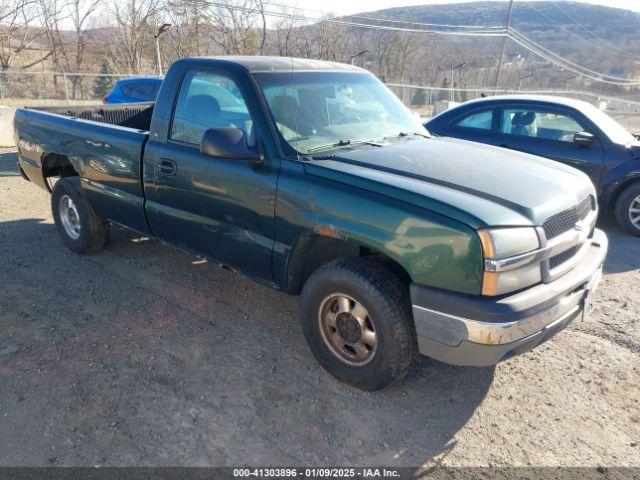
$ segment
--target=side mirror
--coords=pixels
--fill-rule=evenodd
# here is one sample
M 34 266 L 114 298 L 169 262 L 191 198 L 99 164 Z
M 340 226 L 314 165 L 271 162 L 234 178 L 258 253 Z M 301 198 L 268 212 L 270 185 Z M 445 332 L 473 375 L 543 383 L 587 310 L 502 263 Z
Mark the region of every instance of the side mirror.
M 592 146 L 595 140 L 594 135 L 588 132 L 579 132 L 575 134 L 573 140 L 575 144 L 584 147 L 588 147 Z
M 245 160 L 259 160 L 261 157 L 257 149 L 248 145 L 246 136 L 243 130 L 235 127 L 215 127 L 205 131 L 202 138 L 200 146 L 200 150 L 202 154 L 216 158 L 236 159 Z

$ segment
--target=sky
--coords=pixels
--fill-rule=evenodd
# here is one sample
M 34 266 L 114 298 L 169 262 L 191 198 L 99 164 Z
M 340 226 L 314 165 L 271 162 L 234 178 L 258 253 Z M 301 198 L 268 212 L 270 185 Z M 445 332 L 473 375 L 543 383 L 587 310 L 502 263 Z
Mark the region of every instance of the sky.
M 472 0 L 373 0 L 287 0 L 280 3 L 295 5 L 301 8 L 310 9 L 340 15 L 345 15 L 378 10 L 386 8 L 414 5 L 451 3 L 459 3 Z M 632 10 L 640 13 L 640 0 L 583 0 L 583 3 L 587 3 Z

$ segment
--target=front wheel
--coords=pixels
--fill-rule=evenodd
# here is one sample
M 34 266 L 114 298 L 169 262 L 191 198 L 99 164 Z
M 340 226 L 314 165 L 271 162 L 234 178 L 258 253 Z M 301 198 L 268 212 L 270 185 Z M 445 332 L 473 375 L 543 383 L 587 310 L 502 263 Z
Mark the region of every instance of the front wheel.
M 55 184 L 52 194 L 52 212 L 58 232 L 66 246 L 72 251 L 79 254 L 93 253 L 99 251 L 106 244 L 109 233 L 109 225 L 96 214 L 91 206 L 82 195 L 77 177 L 67 177 L 61 179 Z
M 377 390 L 385 387 L 394 380 L 405 375 L 416 353 L 415 329 L 413 324 L 407 290 L 392 273 L 377 263 L 359 258 L 345 258 L 328 263 L 312 274 L 303 287 L 301 298 L 301 324 L 304 335 L 315 357 L 326 370 L 341 381 L 365 390 Z
M 621 227 L 629 233 L 636 236 L 640 236 L 640 183 L 635 183 L 628 187 L 621 193 L 616 202 L 615 209 L 616 219 L 620 227 Z

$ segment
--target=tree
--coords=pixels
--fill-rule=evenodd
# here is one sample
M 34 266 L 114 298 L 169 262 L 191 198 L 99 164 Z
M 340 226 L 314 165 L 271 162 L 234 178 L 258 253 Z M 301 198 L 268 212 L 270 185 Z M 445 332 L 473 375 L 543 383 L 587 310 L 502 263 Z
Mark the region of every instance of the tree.
M 113 13 L 117 28 L 117 32 L 112 52 L 114 57 L 123 68 L 130 72 L 139 73 L 145 58 L 153 58 L 154 46 L 154 35 L 157 23 L 157 19 L 161 6 L 160 0 L 130 0 L 122 1 L 118 0 L 113 3 Z
M 203 30 L 203 23 L 202 12 L 206 10 L 207 0 L 169 0 L 167 5 L 168 9 L 168 21 L 172 26 L 165 36 L 164 44 L 161 50 L 163 54 L 164 59 L 170 63 L 176 59 L 187 56 L 194 55 L 198 56 L 203 54 L 203 50 L 201 42 Z
M 438 90 L 438 92 L 436 96 L 436 101 L 448 99 L 450 94 L 450 92 L 446 90 L 450 87 L 449 78 L 445 77 L 442 82 L 441 86 L 442 90 Z
M 45 32 L 44 28 L 36 22 L 40 12 L 35 3 L 31 0 L 0 0 L 0 70 L 7 70 L 12 67 L 15 59 L 32 47 L 37 40 L 42 37 Z M 39 63 L 44 59 L 41 59 L 35 62 Z
M 374 40 L 372 48 L 372 53 L 376 61 L 377 75 L 382 81 L 390 81 L 389 77 L 391 72 L 391 55 L 398 40 L 398 32 L 394 31 L 380 31 L 374 36 Z
M 426 94 L 424 89 L 416 89 L 412 98 L 411 103 L 412 106 L 421 106 L 426 104 L 427 100 Z
M 333 16 L 327 15 L 320 21 L 313 26 L 313 40 L 316 46 L 315 57 L 322 60 L 337 61 L 344 61 L 346 54 L 346 30 L 344 26 L 333 21 Z
M 115 69 L 113 63 L 108 57 L 103 59 L 100 70 L 101 76 L 97 77 L 94 85 L 93 92 L 94 96 L 98 98 L 102 98 L 107 95 L 112 88 L 115 82 L 115 77 L 109 75 L 115 73 Z
M 64 43 L 61 38 L 59 26 L 60 18 L 62 14 L 62 9 L 57 0 L 39 0 L 40 20 L 45 32 L 45 37 L 46 45 L 50 51 L 46 56 L 51 58 L 54 68 L 57 71 L 68 69 L 68 65 L 65 64 L 64 47 Z M 57 84 L 57 77 L 54 76 L 54 84 Z
M 87 44 L 87 32 L 86 25 L 88 20 L 104 0 L 68 0 L 67 7 L 69 16 L 74 26 L 74 44 L 71 66 L 75 72 L 82 72 L 84 67 L 85 51 Z M 83 76 L 71 76 L 73 98 L 78 98 L 78 94 L 82 95 L 82 88 Z
M 220 0 L 202 13 L 211 26 L 209 35 L 213 43 L 227 55 L 246 55 L 259 54 L 264 48 L 264 43 L 266 36 L 266 20 L 262 0 Z
M 294 18 L 297 14 L 295 9 L 290 11 L 288 6 L 281 6 L 281 16 L 277 17 L 277 22 L 275 26 L 275 31 L 272 37 L 273 49 L 278 56 L 292 56 L 295 50 L 295 46 L 297 34 L 301 29 L 298 21 Z

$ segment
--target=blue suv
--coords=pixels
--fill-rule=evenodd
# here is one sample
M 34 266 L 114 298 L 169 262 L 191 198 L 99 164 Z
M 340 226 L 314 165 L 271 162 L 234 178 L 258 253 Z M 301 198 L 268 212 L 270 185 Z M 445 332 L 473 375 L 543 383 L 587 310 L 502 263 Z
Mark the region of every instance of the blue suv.
M 162 84 L 162 78 L 152 77 L 139 77 L 120 80 L 115 84 L 113 88 L 103 99 L 103 103 L 107 104 L 145 102 L 155 101 L 161 84 Z

